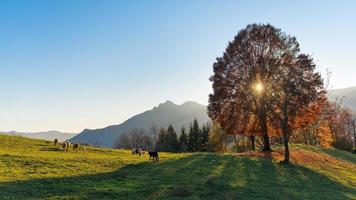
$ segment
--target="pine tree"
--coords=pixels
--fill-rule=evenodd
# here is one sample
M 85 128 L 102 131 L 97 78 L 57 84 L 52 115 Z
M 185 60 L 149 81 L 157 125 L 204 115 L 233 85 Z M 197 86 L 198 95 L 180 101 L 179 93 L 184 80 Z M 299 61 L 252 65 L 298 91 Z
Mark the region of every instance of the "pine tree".
M 198 121 L 195 118 L 193 124 L 190 125 L 189 133 L 188 138 L 188 151 L 195 152 L 200 150 L 199 139 L 201 133 L 201 129 L 200 129 Z
M 188 147 L 188 135 L 187 135 L 185 127 L 183 126 L 181 129 L 181 134 L 180 134 L 178 142 L 179 142 L 179 151 L 184 152 L 186 152 Z
M 192 123 L 190 123 L 188 135 L 187 144 L 187 151 L 189 152 L 193 152 L 193 127 Z
M 178 142 L 177 135 L 172 125 L 169 125 L 169 126 L 166 133 L 167 133 L 166 136 L 167 151 L 170 152 L 177 152 L 178 150 Z
M 162 128 L 159 129 L 158 134 L 156 145 L 155 144 L 156 151 L 167 151 L 168 148 L 167 147 L 166 140 L 167 136 L 166 138 L 167 133 L 166 129 L 162 127 Z
M 202 151 L 207 151 L 208 149 L 209 133 L 210 129 L 210 125 L 209 123 L 202 125 L 201 133 L 199 139 L 199 150 Z

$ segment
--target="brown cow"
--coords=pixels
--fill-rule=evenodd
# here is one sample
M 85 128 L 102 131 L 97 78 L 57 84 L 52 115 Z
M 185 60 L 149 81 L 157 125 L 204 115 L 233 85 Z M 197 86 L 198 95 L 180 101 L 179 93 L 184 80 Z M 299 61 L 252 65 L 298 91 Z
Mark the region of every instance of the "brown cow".
M 55 140 L 54 138 L 54 143 L 56 147 L 58 143 L 58 141 L 57 137 Z
M 152 157 L 153 161 L 158 162 L 159 161 L 159 157 L 158 152 L 154 152 L 150 151 L 148 153 L 150 157 L 150 160 Z
M 66 142 L 65 141 L 62 145 L 63 151 L 68 151 L 68 143 Z
M 75 150 L 79 149 L 80 145 L 79 143 L 75 143 L 73 146 L 73 150 Z

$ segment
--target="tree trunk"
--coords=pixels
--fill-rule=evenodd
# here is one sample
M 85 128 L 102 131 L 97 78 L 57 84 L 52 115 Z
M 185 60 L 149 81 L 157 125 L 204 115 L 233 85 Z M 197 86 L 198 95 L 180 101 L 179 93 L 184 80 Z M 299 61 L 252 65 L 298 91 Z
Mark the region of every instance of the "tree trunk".
M 263 141 L 263 146 L 264 144 L 262 151 L 265 152 L 272 151 L 272 149 L 271 149 L 269 140 L 267 124 L 266 117 L 264 116 L 265 117 L 260 117 L 259 123 L 260 123 L 261 132 Z
M 353 119 L 352 122 L 352 126 L 354 138 L 354 145 L 356 148 L 356 119 Z
M 255 136 L 249 136 L 251 143 L 251 147 L 252 151 L 255 151 Z
M 285 120 L 283 123 L 282 127 L 283 137 L 283 141 L 285 153 L 285 156 L 284 161 L 281 162 L 284 164 L 289 164 L 290 159 L 289 154 L 289 135 L 288 120 Z
M 237 140 L 238 135 L 236 133 L 235 136 L 235 140 L 236 152 L 239 152 L 239 148 L 238 139 Z
M 289 164 L 289 138 L 288 136 L 284 134 L 283 137 L 283 141 L 285 153 L 285 157 L 283 163 L 285 164 Z

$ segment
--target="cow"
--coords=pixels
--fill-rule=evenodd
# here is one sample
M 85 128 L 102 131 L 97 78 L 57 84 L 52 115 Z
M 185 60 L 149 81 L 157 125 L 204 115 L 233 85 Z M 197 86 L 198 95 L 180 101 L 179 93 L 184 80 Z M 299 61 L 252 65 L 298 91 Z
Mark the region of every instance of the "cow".
M 139 147 L 138 149 L 136 148 L 137 149 L 132 149 L 132 155 L 137 155 L 141 156 L 142 152 L 142 151 Z
M 66 142 L 65 141 L 62 145 L 63 151 L 67 151 L 68 149 L 68 143 Z
M 73 150 L 75 150 L 79 149 L 80 145 L 79 143 L 75 143 L 73 146 Z
M 158 162 L 159 161 L 159 157 L 158 152 L 149 151 L 148 153 L 150 157 L 149 159 L 151 159 L 152 157 L 153 161 Z

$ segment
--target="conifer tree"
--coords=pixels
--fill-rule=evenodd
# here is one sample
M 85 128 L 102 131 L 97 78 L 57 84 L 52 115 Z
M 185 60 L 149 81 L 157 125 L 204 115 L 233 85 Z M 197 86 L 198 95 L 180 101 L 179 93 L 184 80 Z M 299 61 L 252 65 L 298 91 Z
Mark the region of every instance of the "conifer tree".
M 188 151 L 187 150 L 188 144 L 188 135 L 187 135 L 185 127 L 183 126 L 181 129 L 181 134 L 180 134 L 178 142 L 179 142 L 179 151 L 184 152 Z
M 169 125 L 169 126 L 166 133 L 166 137 L 167 151 L 170 152 L 177 152 L 178 150 L 178 142 L 177 135 L 172 125 Z
M 201 129 L 200 129 L 198 121 L 195 118 L 193 124 L 190 125 L 188 137 L 188 151 L 195 152 L 200 150 L 199 147 L 199 138 L 201 133 Z
M 209 133 L 210 129 L 210 125 L 208 122 L 207 124 L 203 124 L 201 131 L 201 133 L 199 139 L 199 151 L 207 151 L 208 149 Z
M 158 135 L 156 145 L 155 144 L 156 151 L 167 151 L 168 147 L 167 149 L 166 138 L 167 132 L 165 128 L 161 127 L 158 132 Z

